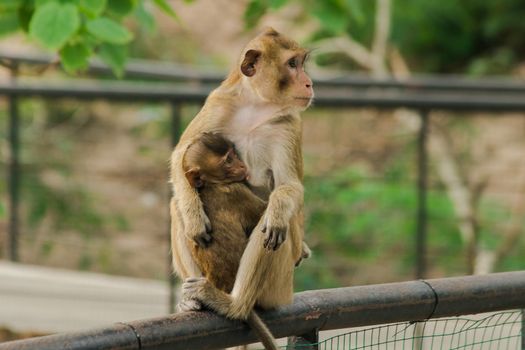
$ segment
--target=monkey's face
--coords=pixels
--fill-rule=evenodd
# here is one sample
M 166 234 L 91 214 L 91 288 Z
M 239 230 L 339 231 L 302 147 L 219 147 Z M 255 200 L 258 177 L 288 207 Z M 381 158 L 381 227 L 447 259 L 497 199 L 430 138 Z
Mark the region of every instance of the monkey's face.
M 205 163 L 200 169 L 200 174 L 201 180 L 205 183 L 218 183 L 225 184 L 245 181 L 248 175 L 248 171 L 245 164 L 237 155 L 232 146 L 225 155 L 210 155 Z
M 312 80 L 305 71 L 304 65 L 308 55 L 307 51 L 299 46 L 296 42 L 285 37 L 270 28 L 255 39 L 248 45 L 249 49 L 245 53 L 241 65 L 241 70 L 251 88 L 262 101 L 276 104 L 285 108 L 290 108 L 301 111 L 309 106 L 314 96 Z
M 248 173 L 246 165 L 238 156 L 235 151 L 233 143 L 225 138 L 219 133 L 205 132 L 187 148 L 183 161 L 183 167 L 187 179 L 192 187 L 199 188 L 203 186 L 207 183 L 224 184 L 237 182 L 241 182 L 247 179 Z
M 240 160 L 233 148 L 230 148 L 226 155 L 215 160 L 216 163 L 215 168 L 216 179 L 211 180 L 220 183 L 226 183 L 241 182 L 247 179 L 248 173 L 245 163 Z

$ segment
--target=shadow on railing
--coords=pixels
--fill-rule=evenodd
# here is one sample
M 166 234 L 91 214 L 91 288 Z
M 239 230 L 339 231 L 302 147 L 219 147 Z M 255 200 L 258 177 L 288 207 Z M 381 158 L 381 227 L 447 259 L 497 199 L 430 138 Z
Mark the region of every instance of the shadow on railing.
M 289 348 L 300 348 L 296 344 L 301 343 L 300 349 L 317 349 L 319 331 L 400 322 L 415 322 L 437 318 L 525 308 L 525 271 L 519 271 L 478 276 L 458 277 L 311 291 L 296 294 L 292 305 L 261 313 L 262 317 L 277 338 L 289 337 Z M 255 336 L 243 322 L 230 321 L 209 312 L 177 313 L 166 317 L 116 324 L 109 327 L 73 333 L 60 334 L 0 344 L 0 350 L 25 349 L 29 350 L 64 349 L 78 350 L 97 349 L 172 349 L 210 349 L 233 346 L 257 341 Z M 522 323 L 521 335 L 524 331 L 525 323 Z

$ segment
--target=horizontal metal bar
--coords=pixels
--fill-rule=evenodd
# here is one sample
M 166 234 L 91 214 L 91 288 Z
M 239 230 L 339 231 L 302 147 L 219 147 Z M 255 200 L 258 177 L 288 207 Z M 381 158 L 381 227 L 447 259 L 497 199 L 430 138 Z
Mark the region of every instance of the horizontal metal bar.
M 367 88 L 372 87 L 417 90 L 429 90 L 495 92 L 525 92 L 525 81 L 503 77 L 479 78 L 470 78 L 456 75 L 424 76 L 416 76 L 401 80 L 390 78 L 377 80 L 365 75 L 353 74 L 354 75 L 324 76 L 314 76 L 314 85 L 318 87 L 356 87 Z M 126 65 L 125 76 L 129 78 L 150 79 L 167 81 L 190 80 L 203 83 L 218 84 L 223 80 L 227 73 L 220 70 L 199 68 L 192 66 L 160 61 L 134 59 L 130 59 Z M 53 61 L 54 57 L 50 55 L 29 55 L 2 53 L 0 59 L 21 63 L 36 65 L 45 65 Z M 112 74 L 112 69 L 100 61 L 94 59 L 89 66 L 88 72 L 95 74 Z
M 203 83 L 217 83 L 223 80 L 225 76 L 225 72 L 212 69 L 206 69 L 202 67 L 197 68 L 192 66 L 163 61 L 146 60 L 136 59 L 131 59 L 127 61 L 124 72 L 126 77 L 133 78 L 163 80 L 163 81 L 184 80 L 192 80 L 199 81 Z M 0 59 L 3 60 L 28 64 L 33 65 L 47 65 L 54 61 L 56 57 L 51 55 L 30 55 L 2 53 Z M 113 74 L 112 69 L 101 61 L 95 59 L 90 62 L 88 69 L 88 73 L 109 75 Z
M 329 107 L 359 107 L 382 108 L 388 109 L 402 107 L 418 109 L 428 109 L 486 111 L 525 111 L 525 94 L 478 94 L 466 93 L 460 94 L 410 91 L 400 92 L 384 91 L 372 89 L 366 90 L 318 89 L 315 100 L 314 105 Z M 0 83 L 0 95 L 28 97 L 35 96 L 51 98 L 105 99 L 127 101 L 166 101 L 202 103 L 214 87 L 208 86 L 197 86 L 186 84 L 119 82 L 110 82 L 76 81 L 72 83 L 27 82 L 9 83 Z
M 173 84 L 149 83 L 114 82 L 75 81 L 71 83 L 63 83 L 59 84 L 47 82 L 36 82 L 26 83 L 22 82 L 12 83 L 0 83 L 0 95 L 14 95 L 24 97 L 67 98 L 122 100 L 130 102 L 135 100 L 203 102 L 213 88 L 209 87 L 184 86 Z
M 314 85 L 325 87 L 382 88 L 391 88 L 411 90 L 432 90 L 455 91 L 488 92 L 492 93 L 515 92 L 521 93 L 525 92 L 525 81 L 511 78 L 471 78 L 466 76 L 456 75 L 429 75 L 411 76 L 410 78 L 400 79 L 391 78 L 377 79 L 370 78 L 369 76 L 355 74 L 336 77 L 314 77 Z
M 424 320 L 432 318 L 525 308 L 525 271 L 519 271 L 478 276 L 471 276 L 332 289 L 303 292 L 296 294 L 292 305 L 260 314 L 276 337 L 304 334 L 313 329 L 327 330 L 398 322 Z M 0 343 L 0 350 L 32 350 L 63 349 L 78 350 L 95 349 L 99 350 L 110 349 L 209 349 L 227 347 L 256 341 L 256 337 L 244 323 L 225 319 L 209 312 L 176 313 L 167 317 L 118 324 L 108 327 L 82 332 L 62 334 L 4 343 Z
M 330 107 L 363 107 L 384 109 L 397 108 L 401 107 L 420 110 L 422 109 L 443 110 L 478 111 L 525 111 L 525 95 L 505 94 L 498 95 L 494 94 L 444 93 L 429 92 L 407 91 L 402 92 L 380 91 L 371 89 L 366 91 L 358 90 L 348 90 L 345 92 L 327 91 L 317 90 L 314 105 Z

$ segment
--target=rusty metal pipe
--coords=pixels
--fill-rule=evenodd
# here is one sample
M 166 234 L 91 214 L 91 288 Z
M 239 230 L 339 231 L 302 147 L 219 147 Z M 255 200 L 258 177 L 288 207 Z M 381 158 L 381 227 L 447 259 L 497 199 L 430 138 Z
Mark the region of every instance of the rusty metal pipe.
M 305 334 L 313 329 L 326 330 L 396 322 L 424 320 L 432 318 L 525 308 L 525 271 L 470 276 L 321 290 L 297 293 L 293 304 L 276 310 L 262 312 L 262 317 L 276 337 Z M 165 317 L 118 324 L 105 328 L 81 332 L 61 334 L 4 343 L 0 344 L 0 350 L 35 350 L 68 349 L 72 350 L 137 349 L 210 349 L 227 347 L 256 341 L 256 337 L 244 323 L 227 320 L 208 311 L 175 314 Z

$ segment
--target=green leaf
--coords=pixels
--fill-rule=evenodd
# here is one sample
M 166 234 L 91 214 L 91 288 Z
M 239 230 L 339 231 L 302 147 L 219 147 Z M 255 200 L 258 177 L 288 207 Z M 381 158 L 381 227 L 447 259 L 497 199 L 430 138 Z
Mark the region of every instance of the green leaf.
M 80 0 L 80 8 L 88 14 L 94 16 L 98 16 L 105 10 L 107 2 L 107 0 Z
M 328 30 L 335 34 L 339 34 L 345 31 L 348 23 L 348 14 L 342 6 L 334 1 L 318 1 L 314 7 L 312 14 L 317 17 L 323 27 Z
M 48 49 L 57 49 L 63 46 L 76 32 L 80 26 L 80 21 L 78 9 L 74 4 L 65 4 L 49 2 L 36 10 L 30 22 L 29 29 L 30 35 Z
M 29 25 L 32 18 L 34 14 L 34 8 L 27 3 L 25 2 L 22 6 L 18 11 L 18 13 L 20 25 L 24 32 L 29 33 Z
M 361 5 L 360 0 L 346 0 L 346 3 L 349 9 L 349 11 L 352 17 L 360 24 L 364 23 L 365 19 L 365 16 Z
M 49 3 L 53 2 L 57 3 L 60 1 L 56 0 L 35 0 L 35 8 L 38 8 Z
M 267 10 L 267 6 L 265 2 L 260 0 L 251 0 L 246 9 L 244 14 L 244 18 L 245 26 L 249 29 L 253 28 L 264 14 L 265 14 Z
M 133 36 L 131 32 L 120 24 L 106 17 L 100 17 L 87 22 L 86 27 L 89 33 L 96 37 L 98 39 L 104 42 L 115 44 L 123 44 L 127 43 L 132 40 Z
M 154 3 L 165 13 L 171 16 L 176 19 L 177 19 L 177 16 L 175 12 L 172 8 L 167 2 L 166 0 L 154 0 Z
M 0 37 L 10 34 L 18 30 L 21 26 L 17 12 L 7 12 L 9 13 L 5 13 L 0 16 Z
M 0 3 L 0 12 L 5 12 L 14 11 L 18 9 L 22 6 L 23 0 L 2 0 Z
M 107 9 L 108 13 L 112 15 L 120 18 L 128 15 L 129 14 L 134 10 L 137 3 L 137 0 L 108 0 L 107 3 Z
M 122 45 L 102 44 L 98 53 L 99 57 L 109 66 L 111 67 L 114 73 L 118 78 L 122 77 L 124 71 L 124 67 L 127 57 L 127 45 Z
M 156 24 L 155 19 L 152 14 L 145 9 L 143 2 L 139 2 L 139 3 L 135 11 L 135 15 L 139 21 L 140 25 L 146 28 L 147 32 L 151 33 L 155 31 L 156 27 Z
M 76 72 L 87 68 L 89 63 L 89 58 L 91 54 L 90 48 L 86 45 L 82 43 L 75 44 L 69 44 L 64 47 L 60 52 L 61 62 L 64 68 L 67 72 L 71 74 Z
M 278 9 L 284 6 L 288 1 L 289 0 L 269 0 L 269 7 L 272 9 Z

